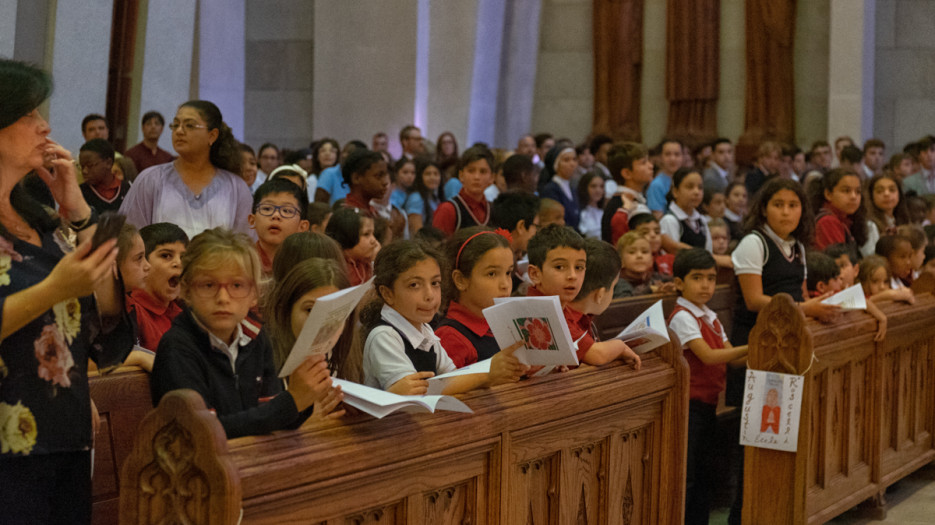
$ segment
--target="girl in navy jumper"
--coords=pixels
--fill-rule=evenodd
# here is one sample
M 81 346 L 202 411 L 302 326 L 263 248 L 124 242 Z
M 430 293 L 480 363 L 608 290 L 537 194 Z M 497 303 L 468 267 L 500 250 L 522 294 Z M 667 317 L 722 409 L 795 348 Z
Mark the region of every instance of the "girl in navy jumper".
M 277 430 L 298 427 L 310 414 L 314 403 L 323 399 L 332 387 L 324 354 L 310 357 L 289 377 L 289 391 L 283 391 L 283 382 L 278 377 L 270 343 L 263 331 L 254 339 L 244 333 L 241 323 L 257 301 L 256 285 L 260 272 L 260 262 L 249 238 L 222 228 L 216 228 L 197 235 L 191 242 L 184 256 L 181 278 L 181 294 L 188 308 L 174 319 L 171 329 L 161 338 L 151 378 L 154 405 L 169 391 L 184 388 L 193 389 L 201 395 L 208 407 L 215 410 L 228 438 L 267 433 Z M 268 402 L 260 403 L 261 398 L 272 397 Z
M 703 197 L 703 184 L 702 177 L 696 169 L 680 168 L 673 176 L 672 185 L 668 197 L 668 210 L 659 222 L 662 234 L 663 248 L 668 252 L 674 254 L 681 250 L 694 247 L 706 249 L 710 252 L 712 248 L 712 242 L 704 218 L 697 209 L 701 205 Z
M 805 301 L 805 284 L 806 272 L 805 245 L 811 241 L 812 219 L 801 185 L 789 179 L 773 178 L 761 187 L 754 199 L 744 223 L 747 233 L 732 253 L 731 257 L 741 292 L 734 310 L 730 342 L 738 346 L 747 344 L 749 333 L 756 322 L 758 312 L 769 303 L 774 294 L 788 293 L 806 314 L 828 322 L 839 312 L 839 307 L 821 303 L 830 293 Z M 725 404 L 740 407 L 743 391 L 745 367 L 728 371 Z M 738 495 L 731 510 L 730 523 L 739 523 L 742 503 L 742 456 L 740 456 Z
M 496 231 L 475 227 L 458 231 L 448 247 L 449 260 L 453 262 L 449 291 L 453 297 L 448 307 L 446 316 L 435 332 L 454 363 L 459 368 L 500 355 L 491 365 L 491 370 L 499 382 L 515 382 L 528 370 L 511 353 L 522 345 L 522 341 L 512 345 L 507 355 L 501 355 L 499 347 L 482 312 L 484 308 L 493 306 L 495 297 L 509 297 L 512 290 L 513 254 L 507 232 L 500 230 Z
M 364 384 L 402 395 L 424 395 L 428 388 L 428 377 L 453 371 L 457 368 L 428 324 L 437 313 L 441 302 L 442 258 L 431 248 L 416 241 L 402 240 L 391 243 L 379 252 L 375 262 L 374 286 L 378 297 L 363 308 L 361 316 L 366 335 L 363 357 Z M 489 374 L 468 374 L 452 379 L 443 394 L 459 393 L 490 384 Z

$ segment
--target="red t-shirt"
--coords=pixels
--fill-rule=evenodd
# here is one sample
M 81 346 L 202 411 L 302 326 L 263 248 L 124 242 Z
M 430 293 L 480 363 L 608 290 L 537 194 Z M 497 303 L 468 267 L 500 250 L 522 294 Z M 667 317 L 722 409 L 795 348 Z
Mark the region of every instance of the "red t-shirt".
M 441 341 L 442 346 L 458 369 L 477 362 L 478 358 L 477 350 L 466 337 L 456 329 L 450 326 L 441 326 L 434 332 Z M 489 325 L 484 317 L 476 315 L 455 301 L 451 301 L 446 317 L 458 321 L 476 335 L 493 337 Z
M 373 267 L 371 261 L 366 261 L 350 258 L 345 253 L 345 258 L 350 286 L 355 286 L 368 281 L 373 275 Z
M 434 213 L 432 221 L 432 226 L 439 229 L 448 235 L 452 235 L 455 231 L 457 223 L 457 211 L 454 203 L 447 201 L 440 204 Z M 486 223 L 489 211 L 489 204 L 482 195 L 480 199 L 476 199 L 467 194 L 463 189 L 458 193 L 479 223 Z M 464 218 L 461 219 L 463 224 Z
M 169 329 L 174 318 L 182 312 L 182 308 L 174 301 L 164 308 L 158 301 L 143 289 L 134 289 L 125 300 L 128 311 L 135 314 L 139 332 L 139 345 L 144 348 L 155 352 L 161 338 Z

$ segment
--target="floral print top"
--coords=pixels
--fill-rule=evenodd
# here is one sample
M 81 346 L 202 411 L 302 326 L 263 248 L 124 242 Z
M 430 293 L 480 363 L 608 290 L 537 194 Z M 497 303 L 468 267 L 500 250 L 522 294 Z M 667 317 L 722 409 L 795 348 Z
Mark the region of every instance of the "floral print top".
M 132 343 L 124 321 L 106 336 L 94 336 L 100 333 L 100 322 L 92 296 L 60 302 L 0 343 L 0 456 L 42 454 L 88 450 L 92 444 L 90 403 L 87 366 L 89 356 L 100 365 L 117 363 L 126 356 Z M 8 296 L 35 285 L 45 278 L 66 252 L 74 248 L 62 229 L 51 231 L 39 231 L 42 243 L 41 247 L 17 239 L 12 241 L 0 236 L 0 313 Z

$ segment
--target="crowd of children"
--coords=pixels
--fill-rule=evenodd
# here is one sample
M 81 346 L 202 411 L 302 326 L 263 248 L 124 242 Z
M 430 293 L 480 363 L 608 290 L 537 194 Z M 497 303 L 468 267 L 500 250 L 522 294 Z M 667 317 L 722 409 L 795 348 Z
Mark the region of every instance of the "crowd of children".
M 137 346 L 128 361 L 151 371 L 154 401 L 174 388 L 195 388 L 216 412 L 229 437 L 296 427 L 309 420 L 344 416 L 343 393 L 330 381 L 333 376 L 408 396 L 427 393 L 429 378 L 490 358 L 489 372 L 459 376 L 447 384 L 445 394 L 519 381 L 537 372 L 512 355 L 522 343 L 501 350 L 482 312 L 498 298 L 513 296 L 557 296 L 580 363 L 599 366 L 618 359 L 639 371 L 641 358 L 620 340 L 599 341 L 591 323 L 615 298 L 655 293 L 680 294 L 668 322 L 691 367 L 686 522 L 706 524 L 710 505 L 718 403 L 722 391 L 728 405 L 740 405 L 748 337 L 760 310 L 778 293 L 789 294 L 807 316 L 833 323 L 841 310 L 822 301 L 850 286 L 860 283 L 883 338 L 887 319 L 876 303 L 883 300 L 915 301 L 910 286 L 922 271 L 935 271 L 935 252 L 928 223 L 933 201 L 903 190 L 905 156 L 894 157 L 889 167 L 873 171 L 851 167 L 852 150 L 834 170 L 816 163 L 808 175 L 780 167 L 785 152 L 773 143 L 763 144 L 750 175 L 733 174 L 733 145 L 725 138 L 709 143 L 710 159 L 685 158 L 681 141 L 666 138 L 653 151 L 640 144 L 595 137 L 593 149 L 559 139 L 543 150 L 511 155 L 476 143 L 457 157 L 457 142 L 447 133 L 445 158 L 409 154 L 394 162 L 390 155 L 353 140 L 341 151 L 331 138 L 317 145 L 307 170 L 299 165 L 278 166 L 262 157 L 277 148 L 263 145 L 259 161 L 248 146 L 241 149 L 244 180 L 252 186 L 253 206 L 246 220 L 253 237 L 214 227 L 191 237 L 169 222 L 124 227 L 119 240 L 118 270 L 137 329 Z M 372 287 L 327 354 L 306 360 L 284 382 L 276 377 L 317 298 L 372 280 Z M 111 151 L 93 141 L 81 149 L 89 201 L 99 202 L 103 212 L 127 190 L 97 166 L 111 166 Z M 714 294 L 720 267 L 732 269 L 738 292 L 729 334 L 707 304 Z M 914 150 L 924 172 L 935 162 L 929 136 Z M 738 521 L 743 494 L 737 494 L 730 522 Z M 742 487 L 742 459 L 734 467 Z

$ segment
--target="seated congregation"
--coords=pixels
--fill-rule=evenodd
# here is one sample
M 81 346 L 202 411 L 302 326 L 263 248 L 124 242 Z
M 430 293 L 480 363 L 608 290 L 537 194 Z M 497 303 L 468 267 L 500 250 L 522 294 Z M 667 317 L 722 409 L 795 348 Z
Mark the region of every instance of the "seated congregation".
M 900 324 L 910 315 L 899 303 L 931 307 L 931 298 L 911 290 L 935 271 L 935 186 L 935 137 L 925 137 L 882 165 L 884 144 L 844 145 L 833 168 L 829 143 L 817 142 L 808 154 L 770 142 L 762 143 L 750 173 L 734 173 L 733 144 L 723 138 L 689 148 L 680 140 L 665 139 L 655 148 L 596 135 L 581 145 L 545 134 L 521 137 L 515 153 L 476 143 L 460 153 L 453 134 L 439 136 L 435 154 L 426 153 L 420 129 L 408 125 L 400 134 L 404 156 L 392 159 L 378 133 L 370 149 L 360 141 L 315 140 L 306 151 L 283 152 L 270 143 L 255 151 L 236 141 L 214 103 L 196 100 L 182 104 L 169 125 L 177 157 L 143 167 L 140 150 L 120 157 L 136 164 L 123 168 L 105 137 L 89 137 L 77 160 L 84 181 L 66 204 L 45 167 L 22 180 L 17 209 L 53 198 L 49 209 L 92 211 L 63 218 L 79 233 L 107 211 L 117 211 L 128 219 L 100 265 L 112 271 L 94 277 L 107 282 L 124 304 L 117 333 L 130 334 L 135 344 L 92 348 L 107 359 L 98 360 L 90 394 L 105 396 L 106 432 L 134 426 L 143 416 L 123 413 L 111 397 L 130 391 L 114 385 L 119 364 L 138 366 L 150 374 L 130 373 L 136 403 L 141 383 L 149 384 L 152 406 L 163 404 L 141 426 L 153 443 L 177 443 L 180 453 L 224 457 L 224 437 L 235 460 L 214 463 L 215 474 L 190 474 L 189 482 L 210 486 L 237 465 L 241 476 L 259 476 L 267 485 L 243 486 L 244 511 L 256 518 L 286 494 L 269 489 L 273 472 L 296 474 L 282 477 L 328 493 L 327 478 L 295 473 L 304 460 L 266 461 L 262 444 L 289 449 L 278 436 L 294 435 L 295 446 L 315 449 L 325 472 L 341 473 L 342 485 L 357 481 L 339 462 L 366 452 L 377 457 L 396 442 L 388 435 L 369 437 L 359 429 L 400 430 L 440 455 L 445 445 L 464 453 L 456 471 L 430 500 L 408 501 L 412 508 L 445 512 L 436 502 L 459 500 L 465 515 L 487 512 L 492 521 L 536 522 L 559 511 L 542 499 L 562 473 L 577 477 L 596 464 L 581 490 L 562 488 L 561 513 L 595 512 L 606 493 L 638 521 L 708 523 L 712 487 L 729 481 L 713 477 L 717 460 L 730 454 L 715 447 L 719 406 L 741 406 L 747 356 L 760 312 L 782 301 L 812 333 L 829 333 L 846 324 L 870 326 L 825 299 L 858 284 L 874 324 L 869 339 L 883 346 L 895 313 Z M 514 354 L 524 342 L 500 348 L 482 311 L 511 296 L 557 298 L 580 368 L 547 370 L 529 366 Z M 405 396 L 427 394 L 430 378 L 487 360 L 489 368 L 448 381 L 442 394 L 460 394 L 476 414 L 393 418 L 373 422 L 347 405 L 336 378 Z M 327 352 L 308 357 L 283 380 L 279 376 L 317 300 L 367 282 L 370 287 Z M 643 297 L 665 298 L 671 344 L 640 356 L 614 335 L 640 312 L 622 307 Z M 131 436 L 106 440 L 113 460 L 100 477 L 111 479 L 131 454 L 157 486 L 165 469 L 128 452 Z M 625 413 L 633 421 L 612 423 L 613 444 L 576 410 L 610 419 Z M 25 241 L 4 224 L 5 252 L 18 272 Z M 27 456 L 37 440 L 34 433 L 3 443 L 3 454 Z M 198 433 L 172 433 L 166 410 L 173 410 Z M 121 498 L 152 492 L 138 471 L 137 484 L 120 486 Z M 654 479 L 665 479 L 675 504 L 653 500 Z M 526 397 L 557 402 L 554 413 L 534 415 Z M 342 495 L 320 514 L 329 520 L 354 503 Z M 67 151 L 55 146 L 57 170 L 77 172 Z M 731 510 L 731 524 L 750 509 L 740 489 Z M 501 508 L 500 491 L 511 490 L 509 502 L 534 498 L 536 505 Z M 740 488 L 751 471 L 741 459 L 731 465 Z M 115 489 L 108 487 L 94 493 L 114 512 Z M 416 460 L 419 442 L 399 448 L 399 457 Z M 163 116 L 148 112 L 142 125 L 163 128 Z M 503 467 L 514 484 L 483 477 Z M 572 446 L 574 431 L 590 435 L 584 446 Z M 87 234 L 78 237 L 78 252 L 91 253 Z M 338 452 L 329 460 L 322 451 L 331 443 Z M 578 388 L 590 397 L 576 408 Z M 602 484 L 609 472 L 627 475 Z M 372 457 L 364 470 L 380 471 Z M 733 288 L 717 285 L 725 274 Z

